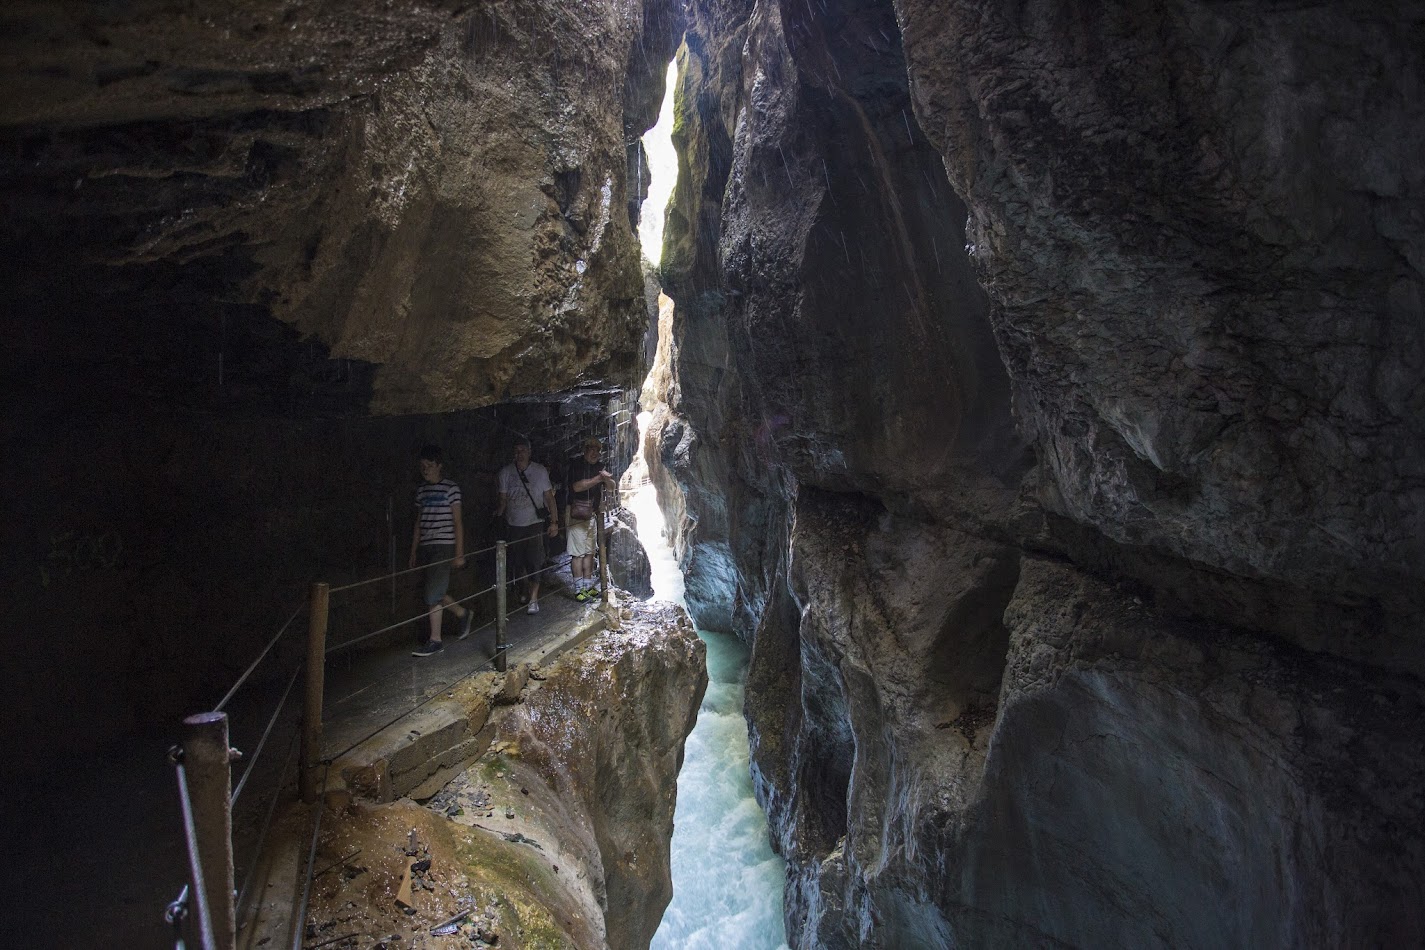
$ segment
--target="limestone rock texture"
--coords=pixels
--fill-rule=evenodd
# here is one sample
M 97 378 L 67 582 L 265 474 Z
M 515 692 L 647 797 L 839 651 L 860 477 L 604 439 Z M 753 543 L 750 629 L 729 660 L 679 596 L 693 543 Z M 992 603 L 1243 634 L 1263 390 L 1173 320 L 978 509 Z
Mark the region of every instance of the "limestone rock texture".
M 1024 429 L 1040 449 L 1042 504 L 1120 543 L 1163 551 L 1212 569 L 1381 603 L 1389 637 L 1418 641 L 1421 580 L 1425 578 L 1425 342 L 1421 275 L 1425 172 L 1413 158 L 1425 141 L 1419 84 L 1425 73 L 1425 7 L 1418 3 L 1270 5 L 1185 2 L 1103 9 L 1077 4 L 1060 9 L 898 2 L 917 113 L 943 155 L 951 180 L 972 209 L 967 238 L 979 274 L 995 301 L 994 321 Z M 1396 663 L 1371 642 L 1360 651 L 1368 659 Z M 1328 649 L 1354 650 L 1349 629 Z
M 328 921 L 360 919 L 379 933 L 422 932 L 465 908 L 475 909 L 462 937 L 469 945 L 480 931 L 500 946 L 555 948 L 647 948 L 672 892 L 669 859 L 677 776 L 685 738 L 692 729 L 707 681 L 705 648 L 684 611 L 667 604 L 633 606 L 619 632 L 606 632 L 538 671 L 513 704 L 495 711 L 489 752 L 422 807 L 407 799 L 384 805 L 355 801 L 324 825 L 321 854 L 333 861 L 362 847 L 362 873 L 331 875 L 317 881 L 312 918 L 322 934 Z M 434 886 L 414 889 L 414 916 L 406 917 L 391 901 L 404 871 L 400 858 L 412 827 L 432 859 L 424 878 Z
M 620 588 L 640 599 L 647 599 L 653 596 L 650 561 L 637 533 L 637 521 L 633 514 L 625 509 L 616 509 L 610 518 L 607 533 L 607 543 L 610 578 Z
M 369 405 L 377 412 L 434 412 L 488 405 L 512 394 L 556 391 L 587 375 L 628 373 L 648 323 L 631 206 L 647 188 L 636 174 L 640 134 L 656 120 L 664 69 L 679 35 L 679 8 L 666 0 L 569 4 L 514 0 L 468 5 L 435 0 L 396 7 L 378 3 L 138 3 L 106 8 L 23 1 L 6 7 L 0 74 L 10 92 L 0 110 L 5 275 L 20 328 L 104 346 L 113 358 L 134 350 L 155 387 L 178 391 L 216 373 L 209 350 L 225 350 L 226 386 L 282 384 L 283 340 L 362 367 Z M 202 342 L 202 372 L 184 348 Z
M 691 3 L 673 131 L 681 165 L 665 238 L 662 279 L 673 306 L 657 422 L 645 442 L 700 626 L 735 631 L 753 646 L 746 693 L 755 785 L 788 866 L 786 927 L 792 947 L 1409 945 L 1425 940 L 1425 741 L 1422 737 L 1425 336 L 1421 291 L 1422 6 L 1418 4 L 1006 4 L 906 0 Z

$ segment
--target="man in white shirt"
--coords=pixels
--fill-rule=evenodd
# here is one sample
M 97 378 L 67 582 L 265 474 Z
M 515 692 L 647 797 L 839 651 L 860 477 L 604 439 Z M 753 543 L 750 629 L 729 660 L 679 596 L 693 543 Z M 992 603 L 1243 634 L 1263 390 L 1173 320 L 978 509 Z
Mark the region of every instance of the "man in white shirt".
M 504 517 L 509 529 L 509 575 L 512 580 L 524 580 L 526 592 L 520 599 L 528 601 L 527 613 L 534 614 L 539 612 L 538 599 L 540 576 L 545 560 L 543 534 L 554 538 L 558 532 L 558 518 L 553 489 L 547 468 L 531 460 L 531 448 L 528 439 L 521 437 L 514 442 L 514 462 L 503 467 L 498 474 L 498 503 L 494 515 Z

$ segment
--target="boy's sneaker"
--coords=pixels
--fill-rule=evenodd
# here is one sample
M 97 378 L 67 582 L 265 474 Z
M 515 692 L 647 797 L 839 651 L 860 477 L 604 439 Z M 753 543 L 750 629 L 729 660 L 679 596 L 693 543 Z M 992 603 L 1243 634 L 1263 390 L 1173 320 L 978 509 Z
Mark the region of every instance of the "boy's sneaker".
M 588 599 L 588 593 L 585 589 L 581 589 L 575 594 L 574 598 L 577 602 L 582 603 L 586 602 Z
M 539 611 L 539 605 L 537 601 L 531 601 L 526 609 L 527 614 L 537 614 Z
M 441 651 L 443 647 L 442 641 L 427 640 L 423 645 L 412 652 L 412 656 L 419 657 L 424 657 L 429 656 Z
M 462 622 L 460 631 L 457 636 L 457 640 L 462 640 L 468 637 L 472 631 L 473 611 L 467 608 Z

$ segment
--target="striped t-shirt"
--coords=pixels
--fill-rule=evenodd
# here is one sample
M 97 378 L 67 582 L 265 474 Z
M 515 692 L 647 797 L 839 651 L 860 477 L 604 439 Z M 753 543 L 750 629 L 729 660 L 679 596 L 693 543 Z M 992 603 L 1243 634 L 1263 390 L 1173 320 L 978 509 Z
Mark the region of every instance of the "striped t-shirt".
M 420 545 L 435 544 L 454 544 L 456 540 L 453 507 L 461 504 L 461 492 L 457 485 L 448 478 L 434 484 L 424 483 L 416 490 L 415 501 L 419 521 Z

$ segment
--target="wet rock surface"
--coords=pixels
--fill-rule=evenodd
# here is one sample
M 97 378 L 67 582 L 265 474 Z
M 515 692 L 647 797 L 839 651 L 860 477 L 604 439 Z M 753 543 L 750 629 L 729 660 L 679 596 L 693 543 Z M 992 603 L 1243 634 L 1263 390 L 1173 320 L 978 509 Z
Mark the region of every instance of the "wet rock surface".
M 646 599 L 652 596 L 651 567 L 648 555 L 638 537 L 636 517 L 627 509 L 619 508 L 611 513 L 607 537 L 610 576 L 615 584 L 637 598 Z
M 662 411 L 644 446 L 686 571 L 689 608 L 704 626 L 733 630 L 753 644 L 747 690 L 755 782 L 788 865 L 787 926 L 792 946 L 1199 946 L 1419 941 L 1425 862 L 1417 826 L 1425 752 L 1409 727 L 1422 705 L 1421 509 L 1419 172 L 1410 156 L 1420 134 L 1418 8 L 1182 4 L 1102 10 L 897 2 L 693 4 L 675 132 L 683 164 L 666 235 L 664 282 L 675 304 Z M 1342 38 L 1324 58 L 1313 53 L 1326 35 Z
M 493 742 L 479 761 L 421 805 L 407 799 L 384 805 L 352 800 L 339 815 L 328 815 L 318 860 L 323 866 L 361 849 L 343 871 L 318 878 L 313 898 L 312 937 L 337 936 L 343 927 L 371 934 L 395 933 L 409 947 L 443 924 L 454 928 L 430 946 L 647 947 L 671 892 L 668 859 L 678 764 L 707 681 L 703 646 L 681 609 L 659 604 L 626 608 L 620 633 L 605 633 L 536 672 L 509 673 L 520 685 L 518 701 L 495 713 Z
M 1062 562 L 1028 556 L 1012 546 L 891 518 L 837 496 L 814 494 L 799 501 L 790 580 L 803 614 L 792 635 L 800 656 L 800 716 L 779 722 L 767 698 L 756 705 L 764 729 L 785 737 L 792 779 L 769 800 L 784 848 L 798 866 L 788 896 L 808 915 L 799 935 L 804 946 L 1016 946 L 1046 941 L 1074 946 L 1386 945 L 1414 939 L 1425 849 L 1417 835 L 1395 833 L 1425 819 L 1425 745 L 1414 726 L 1425 705 L 1419 682 L 1157 612 L 1130 588 L 1114 587 Z

